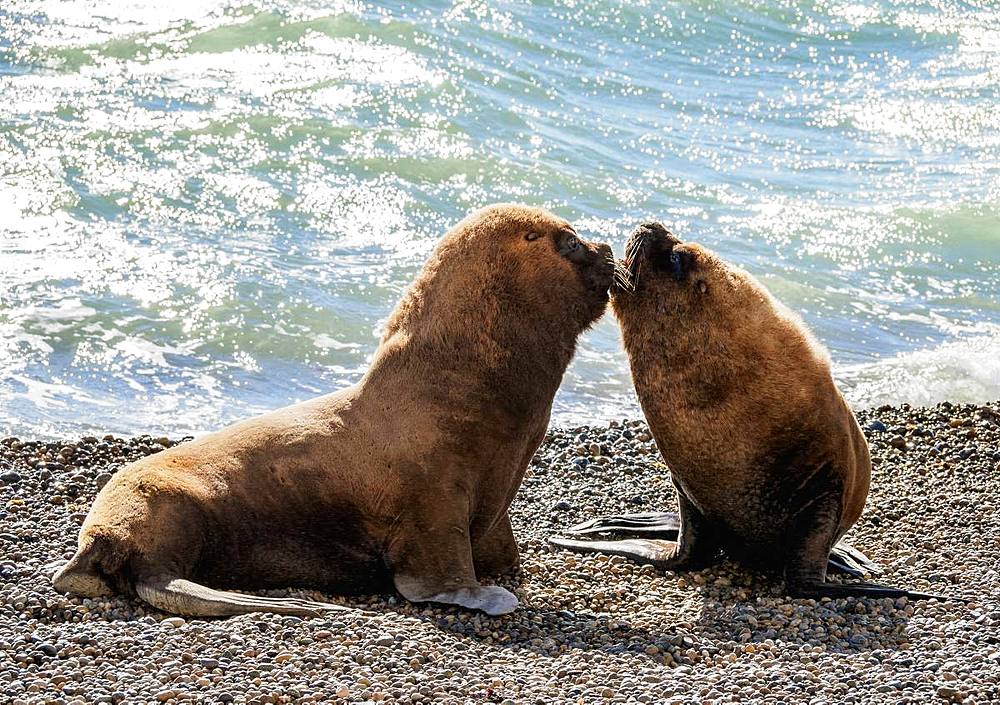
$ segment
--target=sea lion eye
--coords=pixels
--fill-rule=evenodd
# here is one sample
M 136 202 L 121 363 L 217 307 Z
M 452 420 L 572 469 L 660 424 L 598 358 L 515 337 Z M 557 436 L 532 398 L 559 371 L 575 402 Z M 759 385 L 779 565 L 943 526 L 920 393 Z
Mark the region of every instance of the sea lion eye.
M 560 232 L 556 239 L 556 244 L 559 254 L 565 257 L 571 257 L 576 261 L 582 249 L 582 243 L 575 234 L 567 229 Z
M 683 278 L 684 258 L 680 252 L 672 251 L 670 254 L 669 259 L 671 271 L 675 279 L 679 279 Z

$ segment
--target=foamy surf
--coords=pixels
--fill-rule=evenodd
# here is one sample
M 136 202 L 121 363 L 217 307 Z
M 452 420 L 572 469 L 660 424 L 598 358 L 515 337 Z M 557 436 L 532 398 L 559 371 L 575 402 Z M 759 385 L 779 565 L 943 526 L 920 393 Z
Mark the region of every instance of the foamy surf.
M 946 401 L 954 403 L 979 403 L 1000 399 L 1000 334 L 978 336 L 946 343 L 937 347 L 904 353 L 877 362 L 836 367 L 835 375 L 849 402 L 857 408 L 875 407 L 879 405 L 908 403 L 915 406 L 924 406 Z

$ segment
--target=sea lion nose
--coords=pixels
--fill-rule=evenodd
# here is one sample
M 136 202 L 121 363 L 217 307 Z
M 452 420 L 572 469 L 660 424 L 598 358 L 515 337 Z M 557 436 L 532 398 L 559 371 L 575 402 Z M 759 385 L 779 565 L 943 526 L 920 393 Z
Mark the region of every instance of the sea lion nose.
M 636 230 L 635 236 L 643 238 L 652 243 L 673 245 L 678 243 L 679 239 L 674 236 L 663 224 L 655 221 L 649 221 L 640 224 Z
M 593 288 L 606 289 L 611 285 L 615 271 L 613 251 L 607 243 L 590 243 L 587 267 L 589 271 L 588 278 Z

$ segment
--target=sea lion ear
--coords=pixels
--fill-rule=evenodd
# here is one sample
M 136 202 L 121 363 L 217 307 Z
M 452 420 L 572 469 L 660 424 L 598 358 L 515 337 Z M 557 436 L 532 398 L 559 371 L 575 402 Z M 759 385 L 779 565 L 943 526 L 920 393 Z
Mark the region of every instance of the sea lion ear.
M 703 280 L 699 280 L 698 283 L 698 287 L 699 291 L 703 294 L 707 293 L 708 287 L 705 281 Z
M 537 232 L 530 231 L 525 234 L 524 239 L 530 242 L 542 237 L 542 234 Z

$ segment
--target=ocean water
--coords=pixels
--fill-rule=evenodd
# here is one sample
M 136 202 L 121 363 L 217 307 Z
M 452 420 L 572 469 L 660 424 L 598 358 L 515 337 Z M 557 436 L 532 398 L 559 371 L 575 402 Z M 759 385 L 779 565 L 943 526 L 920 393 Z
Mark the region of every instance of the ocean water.
M 470 210 L 495 201 L 539 203 L 572 220 L 584 235 L 612 242 L 617 252 L 637 222 L 654 217 L 745 267 L 802 315 L 829 349 L 839 381 L 853 405 L 1000 399 L 1000 6 L 996 2 L 733 0 L 505 3 L 217 2 L 6 0 L 0 6 L 0 434 L 55 438 L 95 433 L 194 434 L 258 412 L 332 390 L 360 378 L 390 310 L 443 231 Z M 554 405 L 555 423 L 597 422 L 639 414 L 614 322 L 608 316 L 584 336 Z

